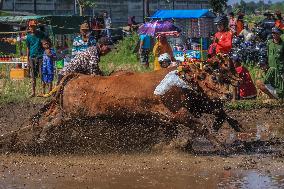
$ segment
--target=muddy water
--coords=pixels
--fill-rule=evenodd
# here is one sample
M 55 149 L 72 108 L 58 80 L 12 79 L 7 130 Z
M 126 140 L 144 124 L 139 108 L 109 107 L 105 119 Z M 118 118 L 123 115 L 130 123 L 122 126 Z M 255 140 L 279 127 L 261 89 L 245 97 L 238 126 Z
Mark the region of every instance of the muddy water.
M 0 189 L 13 188 L 35 189 L 44 188 L 72 189 L 91 188 L 105 189 L 112 188 L 124 189 L 127 188 L 191 188 L 195 189 L 219 188 L 230 189 L 241 188 L 245 189 L 280 188 L 284 188 L 284 147 L 283 143 L 279 145 L 271 145 L 268 143 L 259 143 L 256 141 L 271 141 L 276 137 L 283 138 L 284 134 L 284 113 L 282 109 L 272 110 L 262 109 L 257 111 L 245 112 L 230 112 L 246 127 L 246 132 L 238 134 L 229 129 L 225 126 L 220 133 L 220 139 L 229 146 L 237 146 L 228 156 L 222 156 L 215 154 L 209 154 L 200 153 L 194 156 L 188 152 L 183 152 L 180 148 L 164 147 L 149 152 L 139 153 L 143 147 L 117 154 L 97 150 L 99 155 L 80 155 L 76 154 L 64 155 L 60 155 L 30 156 L 22 154 L 14 154 L 0 155 Z M 140 133 L 133 127 L 127 127 L 127 130 L 123 130 L 116 135 L 112 130 L 104 130 L 108 135 L 103 135 L 95 145 L 100 145 L 104 149 L 116 142 L 119 143 L 119 138 L 124 138 L 123 143 L 128 145 L 126 146 L 147 145 L 141 136 L 146 136 L 148 142 L 152 144 L 154 140 L 149 142 L 148 139 L 152 139 L 158 135 L 155 134 L 149 135 L 144 131 Z M 5 131 L 14 130 L 13 126 L 17 125 L 15 117 L 19 112 L 12 114 L 7 110 L 7 115 L 0 111 L 4 115 L 0 116 L 1 133 Z M 202 138 L 196 138 L 193 145 L 196 151 L 201 152 L 203 151 L 208 152 L 212 147 L 206 139 Z M 134 130 L 136 135 L 130 137 L 126 134 L 129 129 Z M 19 124 L 24 121 L 17 116 Z M 120 147 L 123 145 L 112 145 Z
M 44 188 L 108 188 L 194 188 L 200 189 L 205 188 L 246 188 L 250 189 L 261 188 L 284 188 L 284 158 L 269 156 L 258 155 L 248 156 L 233 156 L 226 158 L 215 156 L 193 156 L 185 153 L 177 152 L 162 152 L 153 154 L 110 155 L 90 156 L 51 156 L 39 157 L 16 155 L 1 156 L 0 173 L 0 188 L 27 188 L 31 189 Z

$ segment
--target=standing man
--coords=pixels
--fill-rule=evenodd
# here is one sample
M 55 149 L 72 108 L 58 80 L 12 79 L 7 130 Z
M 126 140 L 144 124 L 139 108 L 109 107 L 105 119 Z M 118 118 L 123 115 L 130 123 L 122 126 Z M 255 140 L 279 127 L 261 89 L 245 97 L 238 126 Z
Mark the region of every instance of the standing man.
M 37 21 L 35 20 L 30 20 L 28 24 L 29 33 L 28 34 L 26 39 L 27 49 L 28 64 L 29 68 L 32 86 L 32 92 L 31 97 L 35 97 L 36 93 L 36 77 L 40 76 L 41 78 L 41 71 L 43 52 L 44 52 L 43 48 L 41 44 L 41 40 L 45 38 L 45 37 L 44 33 L 38 30 L 37 29 Z
M 267 11 L 264 13 L 264 17 L 265 16 L 267 17 L 262 21 L 261 26 L 262 27 L 264 28 L 264 34 L 265 40 L 267 39 L 271 39 L 271 35 L 272 29 L 275 25 L 275 19 L 273 18 L 273 14 L 271 12 Z
M 244 28 L 244 19 L 243 21 L 244 17 L 244 14 L 243 13 L 239 13 L 238 15 L 237 22 L 237 28 L 236 26 L 237 32 L 236 30 L 237 34 L 236 32 L 237 35 L 237 37 Z
M 151 43 L 150 36 L 145 34 L 141 34 L 139 37 L 140 43 L 139 47 L 140 61 L 141 65 L 142 65 L 147 68 L 149 68 L 149 56 L 151 45 Z
M 264 81 L 257 81 L 257 85 L 259 89 L 269 96 L 269 97 L 273 99 L 284 98 L 284 42 L 281 38 L 282 31 L 279 28 L 275 27 L 273 28 L 272 29 L 272 39 L 268 41 L 268 65 L 269 67 L 264 79 Z
M 103 15 L 104 19 L 105 31 L 108 38 L 111 39 L 111 32 L 110 29 L 111 31 L 111 26 L 112 22 L 110 17 L 108 16 L 108 12 L 106 11 L 104 11 Z

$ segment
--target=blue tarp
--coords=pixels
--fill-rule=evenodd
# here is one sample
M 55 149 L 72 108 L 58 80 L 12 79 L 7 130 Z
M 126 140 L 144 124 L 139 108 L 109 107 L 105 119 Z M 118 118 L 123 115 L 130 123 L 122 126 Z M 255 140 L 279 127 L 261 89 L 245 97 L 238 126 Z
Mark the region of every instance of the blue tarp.
M 215 17 L 215 14 L 207 9 L 198 9 L 196 10 L 159 10 L 150 18 L 161 19 L 196 19 L 204 17 Z

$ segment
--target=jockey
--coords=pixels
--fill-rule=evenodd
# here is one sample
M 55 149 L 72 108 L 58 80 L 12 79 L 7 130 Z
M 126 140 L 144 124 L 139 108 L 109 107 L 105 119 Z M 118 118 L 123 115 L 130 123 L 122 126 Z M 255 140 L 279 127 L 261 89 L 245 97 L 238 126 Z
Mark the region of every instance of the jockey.
M 214 39 L 212 44 L 210 45 L 209 49 L 209 53 L 211 57 L 216 55 L 217 54 L 221 53 L 224 54 L 228 54 L 230 51 L 232 47 L 232 38 L 233 36 L 231 32 L 229 31 L 228 26 L 228 18 L 224 15 L 222 16 L 218 16 L 214 21 L 215 25 L 216 24 L 218 32 L 214 35 Z

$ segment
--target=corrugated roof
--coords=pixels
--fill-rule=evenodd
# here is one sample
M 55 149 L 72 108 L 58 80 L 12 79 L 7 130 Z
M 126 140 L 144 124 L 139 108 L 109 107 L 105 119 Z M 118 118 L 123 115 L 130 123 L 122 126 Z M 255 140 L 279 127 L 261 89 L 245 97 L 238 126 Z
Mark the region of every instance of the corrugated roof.
M 24 22 L 30 20 L 37 19 L 35 20 L 47 18 L 49 16 L 0 16 L 0 22 L 3 23 L 19 23 Z

